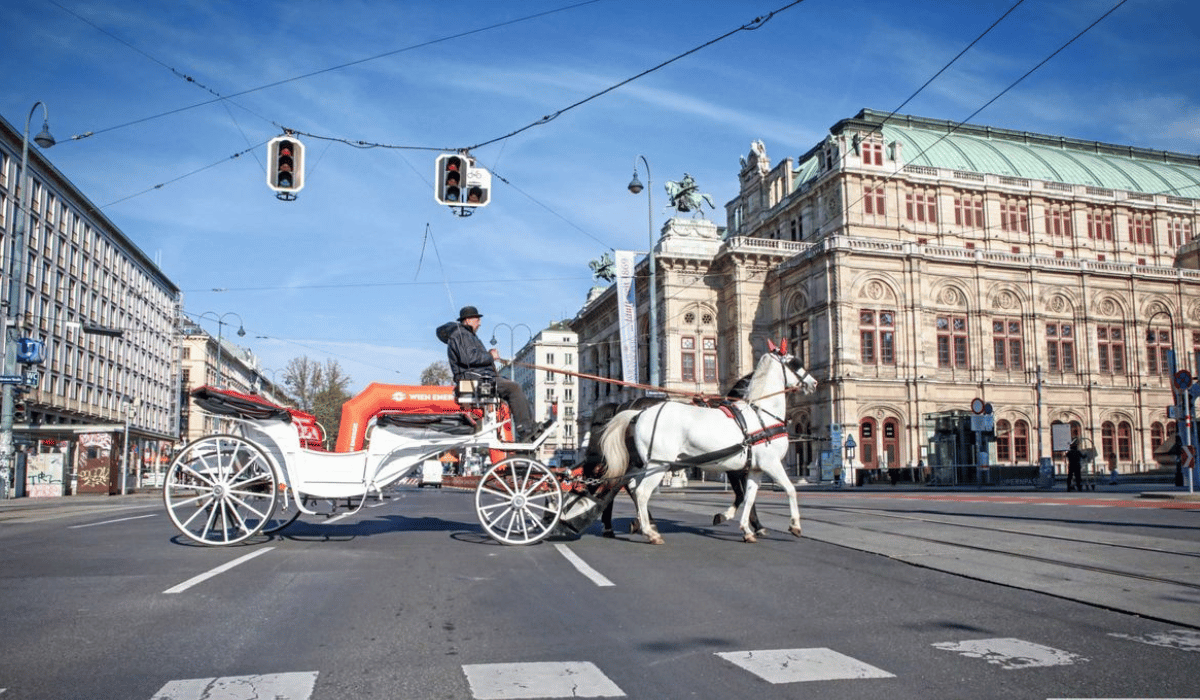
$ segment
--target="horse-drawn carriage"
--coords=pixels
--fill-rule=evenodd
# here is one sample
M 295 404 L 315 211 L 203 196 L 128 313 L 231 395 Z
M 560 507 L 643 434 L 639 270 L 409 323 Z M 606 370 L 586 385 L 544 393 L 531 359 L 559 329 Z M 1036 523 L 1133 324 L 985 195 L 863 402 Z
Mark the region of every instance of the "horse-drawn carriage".
M 451 451 L 484 456 L 485 466 L 475 488 L 475 510 L 483 529 L 499 543 L 533 544 L 555 533 L 582 534 L 601 514 L 624 485 L 629 485 L 636 498 L 639 528 L 654 544 L 663 542 L 649 517 L 648 500 L 667 472 L 684 467 L 749 475 L 740 525 L 745 541 L 754 542 L 757 529 L 749 523 L 758 485 L 752 475 L 763 473 L 782 485 L 788 497 L 792 534 L 800 535 L 800 516 L 795 492 L 781 463 L 787 446 L 786 393 L 793 390 L 814 391 L 817 382 L 781 344 L 763 355 L 750 378 L 745 400 L 718 409 L 670 401 L 618 413 L 604 432 L 599 471 L 553 469 L 531 457 L 547 433 L 530 443 L 514 443 L 511 416 L 489 380 L 469 380 L 452 387 L 413 387 L 373 384 L 343 407 L 336 451 L 331 452 L 304 446 L 294 424 L 295 413 L 256 397 L 205 387 L 192 392 L 200 409 L 226 417 L 233 427 L 228 433 L 205 436 L 187 444 L 171 462 L 164 485 L 164 498 L 171 520 L 186 537 L 207 545 L 229 545 L 282 530 L 303 513 L 316 515 L 318 503 L 341 503 L 357 512 L 369 496 L 417 472 L 425 462 Z
M 503 544 L 533 544 L 556 532 L 579 534 L 601 513 L 609 488 L 583 488 L 577 474 L 551 468 L 529 456 L 550 433 L 545 432 L 533 443 L 514 443 L 507 407 L 495 396 L 494 384 L 479 379 L 450 387 L 419 387 L 373 384 L 344 406 L 336 451 L 327 451 L 309 444 L 313 425 L 299 413 L 246 394 L 204 386 L 192 393 L 199 409 L 222 417 L 232 426 L 227 432 L 202 437 L 184 446 L 168 466 L 163 497 L 170 519 L 185 537 L 205 545 L 228 545 L 279 532 L 303 514 L 331 514 L 330 507 L 357 512 L 372 495 L 418 472 L 425 462 L 451 452 L 482 457 L 484 468 L 475 489 L 475 511 L 486 533 Z

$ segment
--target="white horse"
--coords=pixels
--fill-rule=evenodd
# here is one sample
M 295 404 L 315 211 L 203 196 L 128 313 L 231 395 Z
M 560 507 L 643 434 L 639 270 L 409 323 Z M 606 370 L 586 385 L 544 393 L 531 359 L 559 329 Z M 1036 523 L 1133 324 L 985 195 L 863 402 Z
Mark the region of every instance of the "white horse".
M 739 522 L 745 542 L 756 542 L 755 532 L 748 523 L 758 488 L 757 474 L 765 474 L 784 487 L 789 503 L 791 520 L 789 531 L 797 537 L 801 534 L 800 516 L 795 489 L 784 470 L 783 462 L 788 446 L 785 415 L 788 387 L 798 386 L 810 394 L 816 389 L 817 382 L 787 350 L 785 341 L 778 347 L 768 341 L 769 351 L 760 359 L 752 376 L 746 400 L 734 403 L 745 427 L 720 408 L 705 408 L 677 402 L 662 403 L 643 410 L 624 411 L 615 416 L 603 433 L 601 446 L 610 479 L 622 476 L 628 468 L 629 456 L 625 440 L 630 429 L 645 470 L 635 487 L 639 527 L 652 544 L 663 544 L 663 539 L 649 518 L 648 505 L 650 496 L 668 471 L 692 465 L 711 472 L 730 472 L 749 467 L 745 501 Z

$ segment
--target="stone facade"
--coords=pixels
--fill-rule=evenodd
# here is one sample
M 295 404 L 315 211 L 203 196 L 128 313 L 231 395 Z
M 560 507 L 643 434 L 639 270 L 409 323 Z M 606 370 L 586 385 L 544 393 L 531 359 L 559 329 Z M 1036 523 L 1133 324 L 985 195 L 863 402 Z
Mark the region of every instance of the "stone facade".
M 664 387 L 710 393 L 728 386 L 751 367 L 769 338 L 789 338 L 821 386 L 815 394 L 793 398 L 788 412 L 798 438 L 792 464 L 803 474 L 825 449 L 841 450 L 840 436 L 854 434 L 862 467 L 912 466 L 929 456 L 931 415 L 970 408 L 975 398 L 991 406 L 994 429 L 985 443 L 992 464 L 1032 464 L 1052 454 L 1051 425 L 1062 422 L 1096 448 L 1102 468 L 1130 472 L 1156 467 L 1153 452 L 1176 428 L 1165 409 L 1173 403 L 1168 351 L 1178 354 L 1178 366 L 1193 369 L 1192 352 L 1200 349 L 1200 241 L 1200 157 L 903 116 L 891 118 L 866 110 L 833 126 L 828 137 L 798 158 L 771 167 L 763 142 L 755 142 L 741 163 L 739 195 L 726 205 L 728 230 L 717 237 L 676 235 L 690 244 L 673 248 L 671 234 L 708 222 L 668 222 L 657 248 Z M 613 377 L 617 355 L 604 352 L 616 341 L 615 296 L 611 288 L 595 294 L 576 319 L 585 371 Z M 693 332 L 686 309 L 716 313 L 717 382 L 683 383 L 677 357 L 682 336 Z M 593 386 L 584 389 L 584 401 L 612 400 L 635 392 Z M 644 319 L 645 294 L 639 289 L 639 319 Z

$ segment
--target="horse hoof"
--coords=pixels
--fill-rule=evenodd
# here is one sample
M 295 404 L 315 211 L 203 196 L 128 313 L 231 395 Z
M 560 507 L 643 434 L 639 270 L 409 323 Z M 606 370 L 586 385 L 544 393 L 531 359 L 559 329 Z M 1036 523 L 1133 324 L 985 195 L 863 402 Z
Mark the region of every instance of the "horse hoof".
M 602 531 L 602 537 L 607 538 L 615 538 L 615 532 L 611 529 L 606 529 Z
M 747 543 L 757 543 L 757 537 L 753 534 L 744 534 L 743 541 Z
M 629 530 L 630 534 L 637 534 L 640 530 L 640 524 L 635 521 L 630 523 Z
M 712 523 L 714 526 L 719 525 L 724 522 L 725 519 L 723 514 L 717 514 L 713 516 L 713 521 Z
M 798 538 L 802 536 L 801 533 L 801 528 L 797 526 L 789 527 L 789 532 L 794 536 Z
M 660 536 L 649 537 L 649 543 L 653 545 L 662 545 L 665 543 L 663 538 Z
M 768 534 L 768 530 L 764 527 L 761 527 L 755 530 L 755 534 L 758 536 L 765 536 Z

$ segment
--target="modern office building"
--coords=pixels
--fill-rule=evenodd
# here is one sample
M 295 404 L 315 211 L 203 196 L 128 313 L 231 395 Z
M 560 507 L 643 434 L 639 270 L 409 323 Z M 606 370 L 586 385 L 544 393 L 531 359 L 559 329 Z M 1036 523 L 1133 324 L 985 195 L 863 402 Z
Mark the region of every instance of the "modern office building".
M 3 236 L 4 316 L 15 316 L 16 335 L 44 343 L 44 363 L 25 370 L 37 380 L 18 396 L 13 433 L 20 448 L 9 480 L 11 493 L 22 495 L 30 478 L 49 495 L 80 489 L 101 478 L 92 466 L 82 473 L 83 458 L 101 453 L 128 465 L 133 480 L 141 473 L 133 465 L 154 466 L 179 436 L 180 366 L 175 330 L 181 292 L 157 265 L 60 172 L 32 142 L 28 150 L 28 211 L 21 211 L 18 179 L 24 134 L 0 117 L 0 232 Z M 8 283 L 19 268 L 14 296 Z M 51 460 L 39 459 L 41 454 L 60 455 Z M 44 462 L 56 465 L 43 471 Z

